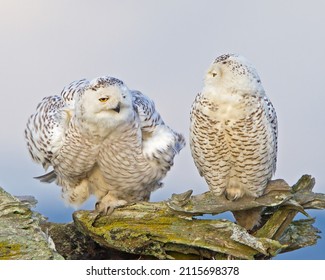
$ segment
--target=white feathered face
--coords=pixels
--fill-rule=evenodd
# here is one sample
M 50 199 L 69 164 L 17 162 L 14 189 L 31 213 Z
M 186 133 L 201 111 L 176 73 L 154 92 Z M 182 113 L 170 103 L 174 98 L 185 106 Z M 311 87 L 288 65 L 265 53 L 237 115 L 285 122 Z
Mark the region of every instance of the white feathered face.
M 263 90 L 260 78 L 256 70 L 253 66 L 247 59 L 242 56 L 234 54 L 228 54 L 217 57 L 208 70 L 205 79 L 205 86 L 212 86 L 216 88 L 220 87 L 251 92 Z
M 123 82 L 115 78 L 109 77 L 100 77 L 90 82 L 89 86 L 85 88 L 85 90 L 79 97 L 76 107 L 76 117 L 90 123 L 97 124 L 108 128 L 117 126 L 122 122 L 128 121 L 132 114 L 132 101 L 130 91 Z

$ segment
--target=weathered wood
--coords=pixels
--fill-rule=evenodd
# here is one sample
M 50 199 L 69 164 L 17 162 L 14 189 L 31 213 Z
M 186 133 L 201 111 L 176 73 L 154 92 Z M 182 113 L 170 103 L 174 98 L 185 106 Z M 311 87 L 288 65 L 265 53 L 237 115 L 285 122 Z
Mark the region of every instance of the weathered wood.
M 275 240 L 279 240 L 284 232 L 288 227 L 293 220 L 297 213 L 300 212 L 304 214 L 308 217 L 309 215 L 304 211 L 304 206 L 312 207 L 312 205 L 319 207 L 321 200 L 319 194 L 312 193 L 312 189 L 315 184 L 315 180 L 310 176 L 304 174 L 299 180 L 290 190 L 291 198 L 278 206 L 280 208 L 271 210 L 272 215 L 266 222 L 258 231 L 254 233 L 254 236 L 259 237 L 265 237 L 270 238 Z M 325 196 L 323 196 L 324 201 L 325 203 Z
M 279 241 L 283 244 L 287 245 L 283 250 L 282 248 L 281 253 L 284 253 L 302 248 L 309 246 L 315 245 L 320 237 L 318 233 L 322 233 L 316 228 L 312 226 L 316 219 L 305 219 L 303 220 L 293 221 L 288 227 L 280 238 Z
M 137 255 L 133 255 L 129 254 L 119 251 L 102 247 L 88 236 L 83 235 L 80 231 L 78 231 L 73 223 L 55 223 L 46 221 L 41 224 L 41 229 L 49 235 L 54 242 L 56 251 L 65 259 L 70 260 L 95 260 L 104 259 L 108 260 L 125 259 L 138 259 L 142 256 Z
M 6 192 L 0 186 L 0 260 L 12 260 L 21 259 L 25 260 L 36 259 L 40 260 L 47 259 L 64 259 L 55 250 L 51 239 L 40 229 L 39 224 L 46 219 L 38 213 L 33 212 L 30 208 L 30 204 L 36 202 L 31 200 L 31 197 L 25 197 L 20 200 Z
M 121 208 L 116 210 L 109 216 L 105 216 L 97 217 L 88 211 L 78 211 L 74 213 L 74 220 L 77 227 L 81 232 L 87 235 L 100 244 L 104 246 L 135 254 L 150 255 L 160 259 L 172 259 L 173 257 L 170 252 L 180 253 L 184 255 L 196 255 L 203 258 L 211 258 L 226 259 L 230 255 L 235 258 L 244 259 L 254 259 L 255 254 L 276 255 L 280 249 L 285 248 L 277 241 L 264 238 L 256 238 L 248 233 L 245 229 L 227 220 L 206 220 L 194 219 L 176 214 L 163 202 L 158 203 L 139 203 Z
M 223 259 L 232 258 L 243 259 L 270 258 L 279 253 L 315 244 L 318 237 L 317 229 L 307 231 L 306 228 L 313 229 L 311 220 L 307 223 L 291 222 L 298 211 L 308 215 L 303 208 L 325 209 L 325 195 L 311 192 L 315 182 L 311 176 L 305 175 L 297 183 L 294 187 L 290 188 L 284 180 L 277 180 L 270 182 L 263 196 L 256 199 L 246 197 L 237 201 L 231 202 L 222 197 L 215 197 L 210 191 L 193 197 L 191 191 L 180 194 L 175 194 L 167 201 L 152 203 L 138 203 L 118 208 L 109 216 L 97 216 L 96 212 L 84 211 L 78 211 L 73 214 L 75 225 L 82 233 L 89 236 L 104 247 L 111 248 L 134 254 L 150 256 L 161 259 L 186 258 L 204 258 Z M 230 221 L 217 219 L 200 219 L 196 216 L 207 214 L 216 214 L 228 211 L 239 211 L 257 207 L 266 207 L 263 215 L 264 225 L 253 234 L 248 233 L 245 229 Z M 304 234 L 304 238 L 289 239 L 293 236 L 293 230 Z
M 76 259 L 100 259 L 104 258 L 115 259 L 151 258 L 168 259 L 269 259 L 276 255 L 316 244 L 320 232 L 312 225 L 315 219 L 293 221 L 296 214 L 300 212 L 308 216 L 304 209 L 325 209 L 325 195 L 311 192 L 316 182 L 311 176 L 305 175 L 291 188 L 282 180 L 277 180 L 270 182 L 263 196 L 256 199 L 243 198 L 235 202 L 230 202 L 223 198 L 216 197 L 210 192 L 193 196 L 191 191 L 175 195 L 167 201 L 151 203 L 146 202 L 129 205 L 117 209 L 109 216 L 99 216 L 93 211 L 78 211 L 74 213 L 74 224 L 57 224 L 49 223 L 39 214 L 30 209 L 37 201 L 31 197 L 20 197 L 20 200 L 12 196 L 0 189 L 0 259 L 53 259 L 57 258 Z M 227 211 L 237 211 L 251 209 L 257 207 L 264 207 L 261 227 L 252 233 L 246 230 L 233 222 L 215 217 L 200 219 L 200 215 L 221 213 Z
M 168 206 L 172 209 L 178 212 L 195 215 L 210 214 L 217 214 L 229 211 L 238 211 L 261 207 L 274 207 L 282 205 L 290 200 L 294 196 L 289 185 L 282 179 L 272 181 L 269 183 L 264 195 L 258 198 L 244 197 L 235 201 L 229 201 L 223 196 L 216 196 L 211 192 L 207 192 L 194 196 L 190 196 L 191 192 L 190 191 L 180 194 L 174 194 L 167 202 Z M 300 208 L 300 211 L 304 212 L 304 208 L 297 204 L 295 205 Z

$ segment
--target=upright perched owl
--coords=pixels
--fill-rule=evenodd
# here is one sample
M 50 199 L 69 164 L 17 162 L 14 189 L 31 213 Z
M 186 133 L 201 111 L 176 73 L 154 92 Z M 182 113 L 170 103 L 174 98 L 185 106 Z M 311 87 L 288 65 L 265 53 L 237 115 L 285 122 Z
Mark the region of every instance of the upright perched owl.
M 38 106 L 35 113 L 29 118 L 25 132 L 28 148 L 32 158 L 46 169 L 51 165 L 54 170 L 38 178 L 44 182 L 50 182 L 55 180 L 58 185 L 62 187 L 63 196 L 68 203 L 78 205 L 82 203 L 93 193 L 98 199 L 96 208 L 99 212 L 109 214 L 118 206 L 133 202 L 149 200 L 150 193 L 162 185 L 161 181 L 173 164 L 174 157 L 185 145 L 184 137 L 167 126 L 155 108 L 153 101 L 138 91 L 132 91 L 120 80 L 112 77 L 104 76 L 91 81 L 85 80 L 76 81 L 64 88 L 60 96 L 45 97 Z
M 211 191 L 218 196 L 225 195 L 227 199 L 232 200 L 240 199 L 244 195 L 255 197 L 263 195 L 264 190 L 275 171 L 277 158 L 277 118 L 273 105 L 266 95 L 257 72 L 250 62 L 242 56 L 233 54 L 218 56 L 207 71 L 202 92 L 197 95 L 191 109 L 190 142 L 191 152 L 200 175 L 204 177 Z M 259 223 L 260 215 L 260 209 L 234 212 L 237 222 L 249 230 Z

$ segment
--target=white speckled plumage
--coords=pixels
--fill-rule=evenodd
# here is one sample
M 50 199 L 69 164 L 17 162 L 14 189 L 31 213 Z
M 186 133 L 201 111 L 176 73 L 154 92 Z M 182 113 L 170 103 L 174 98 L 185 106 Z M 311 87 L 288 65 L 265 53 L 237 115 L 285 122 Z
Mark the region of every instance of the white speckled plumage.
M 63 196 L 68 203 L 80 205 L 93 193 L 98 199 L 96 207 L 99 212 L 109 213 L 117 206 L 138 201 L 148 200 L 151 192 L 162 185 L 161 181 L 173 164 L 174 157 L 185 145 L 184 137 L 166 126 L 155 108 L 153 101 L 138 91 L 130 91 L 122 81 L 115 78 L 105 76 L 89 81 L 84 79 L 72 83 L 63 89 L 61 96 L 55 96 L 44 98 L 33 115 L 29 118 L 25 132 L 28 148 L 32 158 L 46 168 L 52 165 L 53 171 L 37 178 L 43 181 L 47 182 L 55 180 L 58 185 L 62 186 Z
M 261 81 L 254 67 L 243 57 L 239 55 L 222 55 L 215 60 L 207 71 L 202 92 L 197 95 L 191 110 L 190 141 L 191 152 L 199 172 L 205 179 L 211 191 L 218 195 L 224 195 L 231 200 L 236 200 L 245 195 L 258 197 L 262 195 L 276 168 L 277 152 L 277 120 L 275 111 L 271 102 L 265 94 Z M 250 229 L 258 223 L 259 212 L 255 215 L 250 212 L 250 217 L 241 217 L 241 221 L 237 220 L 241 224 Z

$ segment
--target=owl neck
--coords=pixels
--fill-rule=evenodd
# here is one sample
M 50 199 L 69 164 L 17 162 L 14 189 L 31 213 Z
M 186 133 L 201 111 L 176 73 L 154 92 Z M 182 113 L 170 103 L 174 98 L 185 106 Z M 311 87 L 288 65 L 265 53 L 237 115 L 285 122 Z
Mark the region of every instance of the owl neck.
M 228 89 L 222 88 L 218 88 L 209 86 L 205 86 L 202 92 L 203 97 L 210 101 L 211 102 L 219 105 L 226 104 L 233 104 L 240 103 L 242 100 L 243 96 L 244 95 L 236 91 L 231 88 L 226 88 Z
M 115 131 L 119 130 L 123 127 L 128 123 L 133 121 L 135 117 L 134 111 L 128 110 L 126 112 L 122 111 L 119 113 L 114 112 L 113 115 L 100 117 L 99 115 L 94 118 L 79 118 L 75 121 L 78 122 L 78 126 L 83 134 L 85 134 L 103 139 L 110 135 L 115 133 Z
M 113 139 L 112 142 L 122 139 L 126 139 L 125 142 L 129 142 L 130 145 L 134 145 L 140 138 L 141 140 L 141 130 L 139 124 L 139 123 L 136 118 L 136 115 L 133 115 L 133 118 L 128 120 L 127 122 L 122 122 L 115 126 L 113 130 L 112 130 L 106 135 L 106 139 Z
M 203 88 L 202 95 L 207 98 L 213 102 L 222 103 L 240 103 L 245 96 L 250 96 L 254 97 L 263 96 L 266 95 L 262 86 L 254 86 L 247 84 L 232 86 L 231 85 L 226 87 L 221 85 L 220 86 L 216 86 L 208 84 Z

